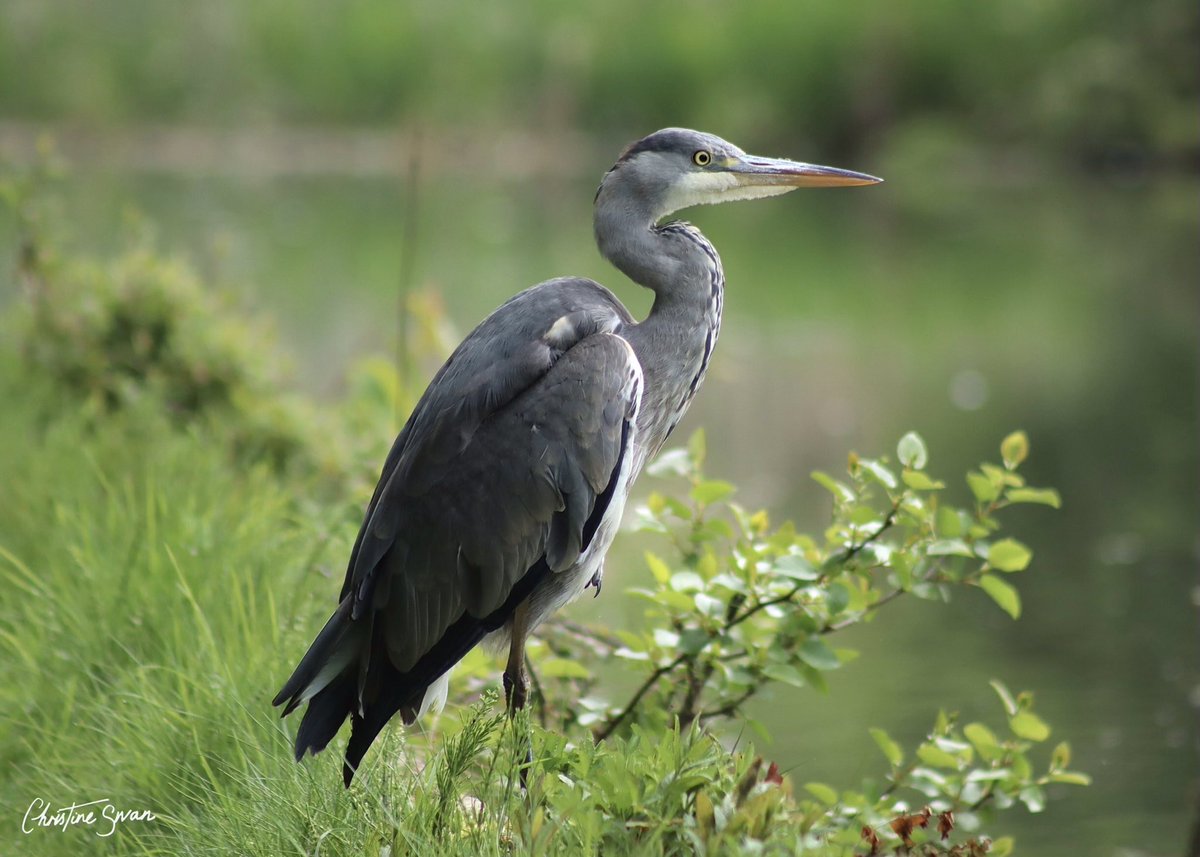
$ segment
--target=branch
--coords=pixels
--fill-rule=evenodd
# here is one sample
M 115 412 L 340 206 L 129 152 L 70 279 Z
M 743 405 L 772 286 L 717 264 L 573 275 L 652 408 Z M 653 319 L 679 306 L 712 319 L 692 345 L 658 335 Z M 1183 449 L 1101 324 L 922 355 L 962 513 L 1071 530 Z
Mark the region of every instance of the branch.
M 702 724 L 711 719 L 732 715 L 737 712 L 740 707 L 761 688 L 761 683 L 752 686 L 745 691 L 738 697 L 723 707 L 706 712 L 702 712 L 697 716 Z
M 898 498 L 894 502 L 885 519 L 880 525 L 875 532 L 859 543 L 850 547 L 844 556 L 838 559 L 837 564 L 843 565 L 856 555 L 868 545 L 876 540 L 894 525 L 896 516 L 900 506 L 900 502 Z
M 894 525 L 899 508 L 899 501 L 895 501 L 884 520 L 872 534 L 857 544 L 851 546 L 844 555 L 836 560 L 836 565 L 843 565 L 864 549 L 867 545 L 875 541 Z M 729 630 L 765 608 L 790 601 L 805 586 L 798 583 L 784 595 L 758 603 L 730 621 L 726 623 L 725 631 Z M 884 603 L 882 598 L 877 604 Z M 888 601 L 893 596 L 887 597 Z
M 546 631 L 561 633 L 581 639 L 586 643 L 602 645 L 611 650 L 621 647 L 625 644 L 615 636 L 602 630 L 591 627 L 561 617 L 553 617 L 546 620 L 542 626 L 543 637 Z M 599 654 L 607 654 L 605 651 Z
M 845 629 L 859 623 L 868 610 L 845 618 L 838 622 L 829 624 L 820 629 L 818 633 L 824 635 Z M 886 594 L 868 608 L 869 612 L 875 610 L 887 603 L 906 593 L 907 590 L 897 588 Z
M 713 672 L 715 664 L 710 662 L 699 676 L 694 671 L 697 655 L 681 653 L 671 662 L 654 670 L 639 687 L 628 704 L 601 729 L 595 733 L 597 741 L 605 740 L 626 719 L 642 698 L 658 680 L 685 662 L 689 663 L 688 687 L 680 714 L 681 723 L 688 723 L 698 718 L 702 720 L 731 713 L 762 686 L 756 685 L 735 702 L 708 714 L 696 709 L 696 703 Z M 720 635 L 726 634 L 732 629 L 766 608 L 791 601 L 805 585 L 798 583 L 783 595 L 757 603 L 739 614 L 737 602 L 731 602 L 725 623 Z M 900 502 L 896 499 L 884 520 L 873 533 L 848 549 L 845 554 L 836 560 L 837 565 L 844 565 L 868 545 L 879 538 L 894 525 Z M 579 625 L 569 629 L 585 637 L 595 637 L 589 630 Z M 875 606 L 885 603 L 898 596 L 899 591 L 884 596 Z M 842 625 L 823 628 L 822 633 L 839 630 Z M 558 624 L 567 629 L 568 623 L 563 621 Z M 858 619 L 846 620 L 847 626 Z
M 685 661 L 688 655 L 681 653 L 674 660 L 652 672 L 637 690 L 630 701 L 617 715 L 608 721 L 603 728 L 596 731 L 595 738 L 597 742 L 607 739 L 631 712 L 641 699 L 657 681 Z

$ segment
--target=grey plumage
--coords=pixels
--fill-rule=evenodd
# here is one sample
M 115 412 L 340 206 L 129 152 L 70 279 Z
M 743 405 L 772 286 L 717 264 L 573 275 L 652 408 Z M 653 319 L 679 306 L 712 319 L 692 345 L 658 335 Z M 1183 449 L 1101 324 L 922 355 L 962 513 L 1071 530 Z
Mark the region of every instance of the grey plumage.
M 639 324 L 606 288 L 588 279 L 566 278 L 544 282 L 510 299 L 467 336 L 432 381 L 392 446 L 351 555 L 337 609 L 274 701 L 287 713 L 309 702 L 296 739 L 296 757 L 323 749 L 348 715 L 353 725 L 343 773 L 347 785 L 378 730 L 397 712 L 410 724 L 447 670 L 486 636 L 510 646 L 505 678 L 512 706 L 524 704 L 524 639 L 546 616 L 600 581 L 605 553 L 613 539 L 629 489 L 647 458 L 660 448 L 692 400 L 703 378 L 720 328 L 724 277 L 717 252 L 698 230 L 684 222 L 660 223 L 673 210 L 701 203 L 774 195 L 807 184 L 868 184 L 878 180 L 857 173 L 753 157 L 714 136 L 681 129 L 665 129 L 630 146 L 603 179 L 595 199 L 595 234 L 601 253 L 630 278 L 655 292 L 654 309 Z

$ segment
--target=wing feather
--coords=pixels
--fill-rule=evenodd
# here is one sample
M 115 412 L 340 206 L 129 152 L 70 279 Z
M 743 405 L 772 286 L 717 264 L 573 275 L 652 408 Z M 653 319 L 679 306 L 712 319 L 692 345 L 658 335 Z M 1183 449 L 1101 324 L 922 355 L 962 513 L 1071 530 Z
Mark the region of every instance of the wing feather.
M 385 611 L 377 625 L 386 636 L 388 654 L 398 670 L 410 668 L 464 613 L 478 618 L 490 615 L 502 605 L 518 580 L 544 556 L 553 572 L 570 567 L 583 548 L 583 532 L 595 502 L 608 483 L 620 454 L 622 418 L 630 411 L 633 354 L 626 343 L 608 334 L 632 320 L 616 300 L 594 283 L 574 280 L 552 282 L 519 295 L 482 323 L 440 371 L 398 439 L 404 449 L 389 456 L 392 471 L 383 473 L 347 576 L 347 587 L 358 593 L 355 615 L 366 609 Z M 390 579 L 390 599 L 378 598 L 379 578 Z
M 587 280 L 558 280 L 530 289 L 506 303 L 472 332 L 437 374 L 392 447 L 354 546 L 343 585 L 336 629 L 323 637 L 357 647 L 343 679 L 334 680 L 319 695 L 321 703 L 296 751 L 323 747 L 339 723 L 332 710 L 349 699 L 354 728 L 347 759 L 347 781 L 379 729 L 398 710 L 413 718 L 426 688 L 487 633 L 497 630 L 547 575 L 570 569 L 587 547 L 609 503 L 628 446 L 642 378 L 632 347 L 615 333 L 633 320 L 607 290 Z M 276 699 L 294 706 L 326 662 L 346 656 L 329 642 L 323 651 L 312 650 Z

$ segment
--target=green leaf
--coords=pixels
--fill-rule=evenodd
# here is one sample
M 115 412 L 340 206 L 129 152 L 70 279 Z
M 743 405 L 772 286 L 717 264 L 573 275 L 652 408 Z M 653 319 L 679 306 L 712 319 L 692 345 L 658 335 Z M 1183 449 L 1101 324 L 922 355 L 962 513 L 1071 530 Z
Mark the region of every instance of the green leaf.
M 1042 811 L 1045 807 L 1045 794 L 1041 787 L 1034 785 L 1029 785 L 1022 789 L 1019 793 L 1020 800 L 1025 803 L 1028 809 L 1032 813 L 1037 813 Z
M 796 687 L 804 687 L 809 683 L 801 670 L 793 664 L 783 663 L 769 663 L 762 668 L 762 674 L 771 679 Z
M 1002 442 L 1000 448 L 1005 467 L 1012 471 L 1026 459 L 1029 451 L 1029 442 L 1025 431 L 1017 431 L 1008 435 Z
M 956 755 L 965 755 L 969 761 L 973 753 L 971 745 L 967 742 L 952 737 L 944 736 L 936 736 L 932 739 L 935 746 L 944 751 Z
M 925 473 L 917 470 L 905 469 L 902 474 L 902 479 L 907 486 L 915 490 L 938 490 L 944 488 L 945 484 L 939 480 L 933 480 Z
M 706 480 L 696 484 L 691 491 L 691 496 L 694 501 L 704 506 L 727 498 L 735 493 L 735 486 L 725 480 Z
M 951 555 L 969 557 L 974 557 L 975 553 L 967 543 L 961 539 L 956 538 L 952 539 L 940 539 L 930 544 L 926 550 L 926 554 L 932 556 Z
M 574 678 L 587 679 L 592 675 L 588 669 L 576 661 L 566 658 L 553 657 L 537 662 L 537 671 L 541 676 L 551 678 Z
M 669 568 L 663 560 L 650 551 L 646 551 L 644 555 L 646 563 L 654 578 L 660 585 L 666 584 L 670 577 L 671 573 Z
M 1000 768 L 996 769 L 977 769 L 970 772 L 966 777 L 966 782 L 970 783 L 991 782 L 995 782 L 1008 779 L 1013 776 L 1013 771 L 1008 768 Z
M 723 617 L 727 610 L 726 604 L 721 600 L 701 592 L 695 594 L 694 599 L 697 610 L 704 614 L 714 618 L 719 618 Z
M 1002 756 L 1003 749 L 993 732 L 984 724 L 973 722 L 963 727 L 963 733 L 976 749 L 980 756 L 987 761 L 991 761 Z
M 640 649 L 635 649 L 625 646 L 617 647 L 613 652 L 614 656 L 631 661 L 645 662 L 650 660 L 650 656 L 648 652 Z
M 622 629 L 616 629 L 613 632 L 617 638 L 623 642 L 628 647 L 635 650 L 645 650 L 645 639 L 643 635 Z
M 1091 785 L 1092 781 L 1090 776 L 1081 772 L 1063 771 L 1057 771 L 1049 775 L 1049 780 L 1053 782 L 1079 785 L 1084 786 Z
M 664 498 L 664 506 L 675 516 L 684 520 L 690 520 L 692 516 L 692 510 L 684 503 L 679 499 L 673 496 L 668 496 Z
M 1008 857 L 1013 853 L 1015 846 L 1015 840 L 1010 835 L 993 840 L 991 846 L 987 853 L 990 857 Z
M 652 598 L 657 604 L 668 608 L 677 612 L 690 613 L 694 604 L 693 598 L 689 595 L 683 592 L 672 590 L 661 590 Z
M 838 795 L 836 790 L 830 786 L 826 784 L 818 782 L 811 782 L 805 784 L 804 788 L 821 802 L 827 805 L 832 805 L 838 803 Z
M 933 767 L 950 768 L 957 768 L 959 763 L 957 757 L 929 743 L 920 745 L 917 750 L 917 756 L 924 763 Z
M 715 819 L 714 808 L 711 800 L 702 789 L 696 793 L 694 805 L 696 822 L 702 838 L 706 843 L 715 828 Z
M 1014 777 L 1019 780 L 1024 781 L 1032 778 L 1032 767 L 1026 755 L 1022 752 L 1018 752 L 1011 758 L 1011 770 Z
M 792 554 L 781 557 L 771 567 L 772 572 L 778 575 L 801 581 L 810 581 L 817 580 L 820 576 L 820 572 L 806 559 L 799 555 Z
M 749 590 L 746 582 L 730 573 L 721 573 L 712 578 L 709 583 L 710 587 L 719 586 L 737 593 L 746 594 Z
M 845 503 L 849 503 L 854 501 L 855 495 L 853 491 L 843 483 L 841 483 L 822 471 L 812 471 L 811 478 L 831 492 L 838 500 Z
M 1016 572 L 1024 570 L 1028 565 L 1032 556 L 1031 551 L 1023 544 L 1013 539 L 1005 539 L 992 543 L 987 553 L 987 561 L 990 566 L 1004 572 Z
M 979 585 L 992 599 L 1014 619 L 1020 618 L 1021 604 L 1019 595 L 1016 589 L 994 574 L 983 574 L 979 580 Z
M 650 475 L 658 477 L 671 475 L 684 476 L 688 474 L 690 470 L 688 454 L 687 450 L 679 448 L 675 448 L 665 451 L 658 455 L 652 463 L 647 466 L 646 470 Z
M 670 577 L 670 585 L 672 589 L 678 592 L 696 591 L 703 590 L 705 586 L 704 580 L 695 572 L 685 570 L 677 572 Z
M 927 449 L 921 436 L 914 431 L 910 431 L 903 436 L 898 443 L 897 450 L 898 459 L 907 468 L 918 470 L 922 469 L 927 461 Z
M 681 636 L 676 632 L 663 628 L 656 628 L 653 632 L 653 637 L 656 645 L 668 649 L 674 649 L 678 644 Z
M 999 494 L 999 488 L 988 477 L 981 473 L 972 471 L 967 473 L 966 479 L 971 490 L 977 501 L 981 503 L 987 503 L 996 499 Z
M 839 582 L 833 584 L 826 589 L 825 600 L 826 608 L 831 616 L 835 616 L 846 610 L 850 603 L 852 595 L 850 589 L 844 584 Z
M 873 459 L 863 459 L 859 461 L 859 466 L 863 468 L 878 482 L 888 489 L 893 489 L 897 487 L 898 483 L 894 473 L 892 471 Z
M 682 652 L 689 655 L 693 655 L 698 653 L 706 647 L 712 639 L 709 633 L 702 629 L 698 628 L 692 628 L 684 631 L 679 636 L 678 648 Z M 702 596 L 697 595 L 697 600 Z
M 848 519 L 849 523 L 857 527 L 861 527 L 878 521 L 881 517 L 879 512 L 869 505 L 863 504 L 854 507 L 850 512 Z
M 900 745 L 891 738 L 885 730 L 877 728 L 870 728 L 869 732 L 891 765 L 898 767 L 903 763 L 904 755 Z
M 1055 489 L 1049 488 L 1038 488 L 1024 487 L 1022 488 L 1011 488 L 1006 492 L 1005 497 L 1010 503 L 1033 503 L 1047 505 L 1056 509 L 1061 508 L 1061 497 Z
M 839 667 L 842 663 L 834 650 L 818 637 L 809 637 L 800 647 L 798 651 L 799 657 L 807 664 L 818 670 L 831 670 Z
M 949 506 L 940 506 L 937 511 L 936 520 L 936 530 L 939 535 L 945 538 L 954 538 L 960 536 L 964 529 L 963 522 L 958 510 Z
M 730 539 L 734 537 L 732 526 L 725 518 L 711 517 L 704 520 L 695 528 L 694 537 L 701 541 L 715 541 L 721 539 Z
M 1051 732 L 1050 727 L 1035 714 L 1030 711 L 1021 711 L 1011 717 L 1009 721 L 1010 728 L 1015 735 L 1024 739 L 1041 742 L 1047 739 Z
M 1053 771 L 1063 770 L 1070 764 L 1071 754 L 1071 749 L 1069 743 L 1064 741 L 1059 743 L 1054 749 L 1051 754 L 1050 769 Z

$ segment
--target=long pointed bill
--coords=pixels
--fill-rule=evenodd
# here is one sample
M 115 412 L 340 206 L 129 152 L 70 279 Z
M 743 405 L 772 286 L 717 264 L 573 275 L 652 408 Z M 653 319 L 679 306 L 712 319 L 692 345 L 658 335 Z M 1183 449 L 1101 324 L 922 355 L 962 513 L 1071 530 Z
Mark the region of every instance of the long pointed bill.
M 783 188 L 859 186 L 881 183 L 883 179 L 859 172 L 780 159 L 747 156 L 731 160 L 725 167 L 742 187 L 777 187 L 783 193 Z

